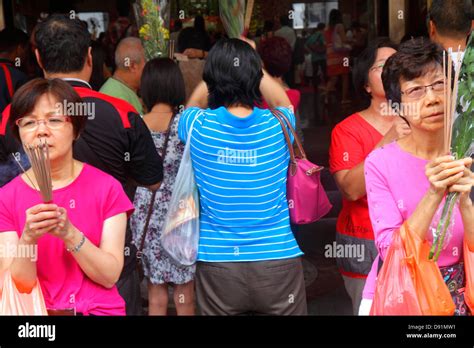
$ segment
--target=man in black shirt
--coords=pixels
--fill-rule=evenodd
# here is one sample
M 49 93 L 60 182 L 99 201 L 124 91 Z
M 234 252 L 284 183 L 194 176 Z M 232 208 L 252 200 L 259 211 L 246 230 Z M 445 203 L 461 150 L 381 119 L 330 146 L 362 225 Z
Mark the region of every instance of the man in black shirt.
M 17 68 L 23 64 L 25 47 L 28 43 L 28 36 L 20 30 L 15 28 L 16 29 L 5 29 L 0 32 L 0 111 L 1 113 L 10 102 L 15 91 L 29 79 L 27 77 L 22 71 Z
M 88 116 L 85 129 L 74 145 L 74 158 L 92 165 L 110 174 L 122 183 L 126 192 L 132 200 L 137 185 L 147 187 L 153 190 L 158 189 L 163 177 L 162 161 L 156 149 L 148 128 L 134 108 L 128 103 L 120 99 L 114 98 L 92 90 L 88 83 L 92 70 L 92 60 L 90 42 L 90 34 L 80 21 L 63 15 L 53 15 L 39 25 L 35 33 L 36 56 L 46 78 L 60 78 L 70 83 L 83 99 L 82 112 Z M 127 315 L 142 315 L 138 276 L 136 269 L 136 249 L 131 243 L 132 238 L 130 229 L 127 228 L 124 269 L 117 286 L 126 303 Z M 6 130 L 6 115 L 10 113 L 7 106 L 0 127 L 0 135 Z

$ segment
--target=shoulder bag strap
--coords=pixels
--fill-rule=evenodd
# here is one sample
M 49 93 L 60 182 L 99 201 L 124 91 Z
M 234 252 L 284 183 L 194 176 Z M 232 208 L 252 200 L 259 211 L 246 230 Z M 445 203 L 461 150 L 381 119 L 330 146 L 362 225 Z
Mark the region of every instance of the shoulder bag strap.
M 282 126 L 285 130 L 284 124 L 287 124 L 286 125 L 292 134 L 294 138 L 294 141 L 296 145 L 296 149 L 298 150 L 299 154 L 297 154 L 297 157 L 302 159 L 306 159 L 306 155 L 298 135 L 288 119 L 287 118 L 281 111 L 277 109 L 274 109 L 270 111 L 272 111 L 273 115 L 277 117 L 278 118 L 281 124 L 283 122 Z M 293 147 L 292 144 L 291 147 Z
M 290 171 L 291 175 L 295 175 L 297 167 L 297 164 L 294 149 L 291 140 L 284 122 L 276 109 L 271 111 L 280 124 L 285 138 L 288 149 L 290 153 Z
M 152 193 L 149 205 L 145 222 L 144 230 L 139 249 L 137 251 L 137 258 L 141 258 L 148 229 L 150 220 L 153 212 L 154 203 L 157 191 L 155 189 Z M 163 147 L 161 154 L 163 164 L 164 164 L 166 153 L 172 126 L 176 115 L 177 114 L 173 113 L 168 126 Z

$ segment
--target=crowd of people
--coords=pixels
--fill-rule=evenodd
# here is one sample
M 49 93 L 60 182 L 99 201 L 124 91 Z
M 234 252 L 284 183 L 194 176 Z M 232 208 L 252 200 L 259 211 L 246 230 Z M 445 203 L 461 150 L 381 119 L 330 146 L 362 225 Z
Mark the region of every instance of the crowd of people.
M 58 13 L 37 24 L 30 38 L 19 31 L 4 30 L 0 34 L 0 112 L 0 246 L 37 246 L 38 259 L 11 255 L 0 258 L 0 275 L 8 270 L 19 291 L 27 294 L 39 282 L 49 314 L 104 315 L 143 315 L 137 258 L 148 286 L 148 315 L 167 315 L 171 288 L 177 315 L 307 315 L 307 308 L 301 249 L 296 240 L 286 195 L 287 174 L 290 155 L 283 133 L 291 131 L 272 114 L 278 110 L 301 135 L 298 112 L 301 95 L 294 82 L 299 45 L 311 56 L 314 86 L 333 93 L 341 82 L 341 104 L 349 100 L 350 70 L 362 109 L 347 117 L 331 131 L 330 170 L 344 199 L 338 220 L 336 242 L 342 245 L 362 245 L 365 251 L 363 261 L 347 256 L 337 260 L 355 314 L 369 314 L 379 270 L 390 246 L 393 233 L 406 222 L 421 240 L 429 240 L 429 228 L 446 192 L 459 192 L 460 201 L 455 210 L 453 235 L 437 263 L 456 306 L 455 315 L 470 315 L 462 290 L 467 281 L 460 252 L 464 243 L 474 253 L 474 225 L 472 157 L 456 160 L 444 152 L 444 88 L 443 51 L 453 47 L 455 57 L 462 55 L 472 28 L 469 2 L 433 0 L 430 10 L 429 38 L 412 38 L 398 45 L 383 37 L 364 44 L 363 30 L 356 23 L 349 34 L 343 27 L 341 11 L 332 10 L 327 27 L 323 24 L 301 42 L 285 16 L 276 32 L 269 21 L 258 40 L 209 37 L 202 17 L 197 16 L 193 27 L 182 28 L 177 20 L 177 51 L 198 62 L 199 75 L 169 57 L 146 60 L 141 40 L 132 36 L 117 39 L 113 52 L 113 72 L 108 69 L 110 48 L 92 40 L 82 21 Z M 196 265 L 181 266 L 164 250 L 161 240 L 174 185 L 186 144 L 190 150 L 195 179 L 200 198 L 199 243 Z M 38 182 L 23 148 L 44 142 L 48 143 L 54 201 L 44 203 L 37 191 Z M 35 54 L 37 69 L 29 69 L 30 77 L 15 66 L 16 57 L 28 62 L 25 51 Z M 411 105 L 400 113 L 386 115 L 387 105 Z M 345 60 L 354 48 L 358 54 L 349 67 Z M 246 153 L 245 158 L 235 158 L 235 154 Z

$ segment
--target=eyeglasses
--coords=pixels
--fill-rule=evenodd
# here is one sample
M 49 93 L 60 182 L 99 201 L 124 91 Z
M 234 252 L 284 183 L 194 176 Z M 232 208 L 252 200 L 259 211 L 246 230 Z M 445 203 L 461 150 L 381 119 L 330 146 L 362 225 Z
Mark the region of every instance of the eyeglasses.
M 419 99 L 425 96 L 427 92 L 427 88 L 431 86 L 432 91 L 439 94 L 443 92 L 445 87 L 445 84 L 443 80 L 438 80 L 432 84 L 424 86 L 418 86 L 410 88 L 405 91 L 400 93 L 406 95 L 408 98 L 413 99 Z
M 56 130 L 61 128 L 68 122 L 70 122 L 70 117 L 62 115 L 58 115 L 56 116 L 52 116 L 48 118 L 42 120 L 38 120 L 32 117 L 23 117 L 17 120 L 15 123 L 21 130 L 29 132 L 37 130 L 40 124 L 43 123 L 51 130 Z
M 381 63 L 380 63 L 370 68 L 369 71 L 379 70 L 380 71 L 382 70 L 385 64 L 385 62 Z

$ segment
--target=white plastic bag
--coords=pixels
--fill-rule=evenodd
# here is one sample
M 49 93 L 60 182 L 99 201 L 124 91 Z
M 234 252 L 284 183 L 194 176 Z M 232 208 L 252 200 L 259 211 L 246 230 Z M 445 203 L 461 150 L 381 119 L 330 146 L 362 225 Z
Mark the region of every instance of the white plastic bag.
M 0 273 L 0 316 L 9 315 L 24 316 L 41 315 L 45 316 L 48 315 L 41 287 L 38 280 L 30 293 L 21 293 L 17 288 L 9 270 Z
M 199 197 L 195 181 L 190 152 L 190 148 L 191 136 L 194 124 L 198 116 L 196 116 L 191 125 L 179 169 L 174 184 L 173 191 L 164 225 L 164 229 L 161 238 L 162 247 L 167 254 L 178 264 L 184 266 L 190 266 L 196 262 L 199 242 Z

